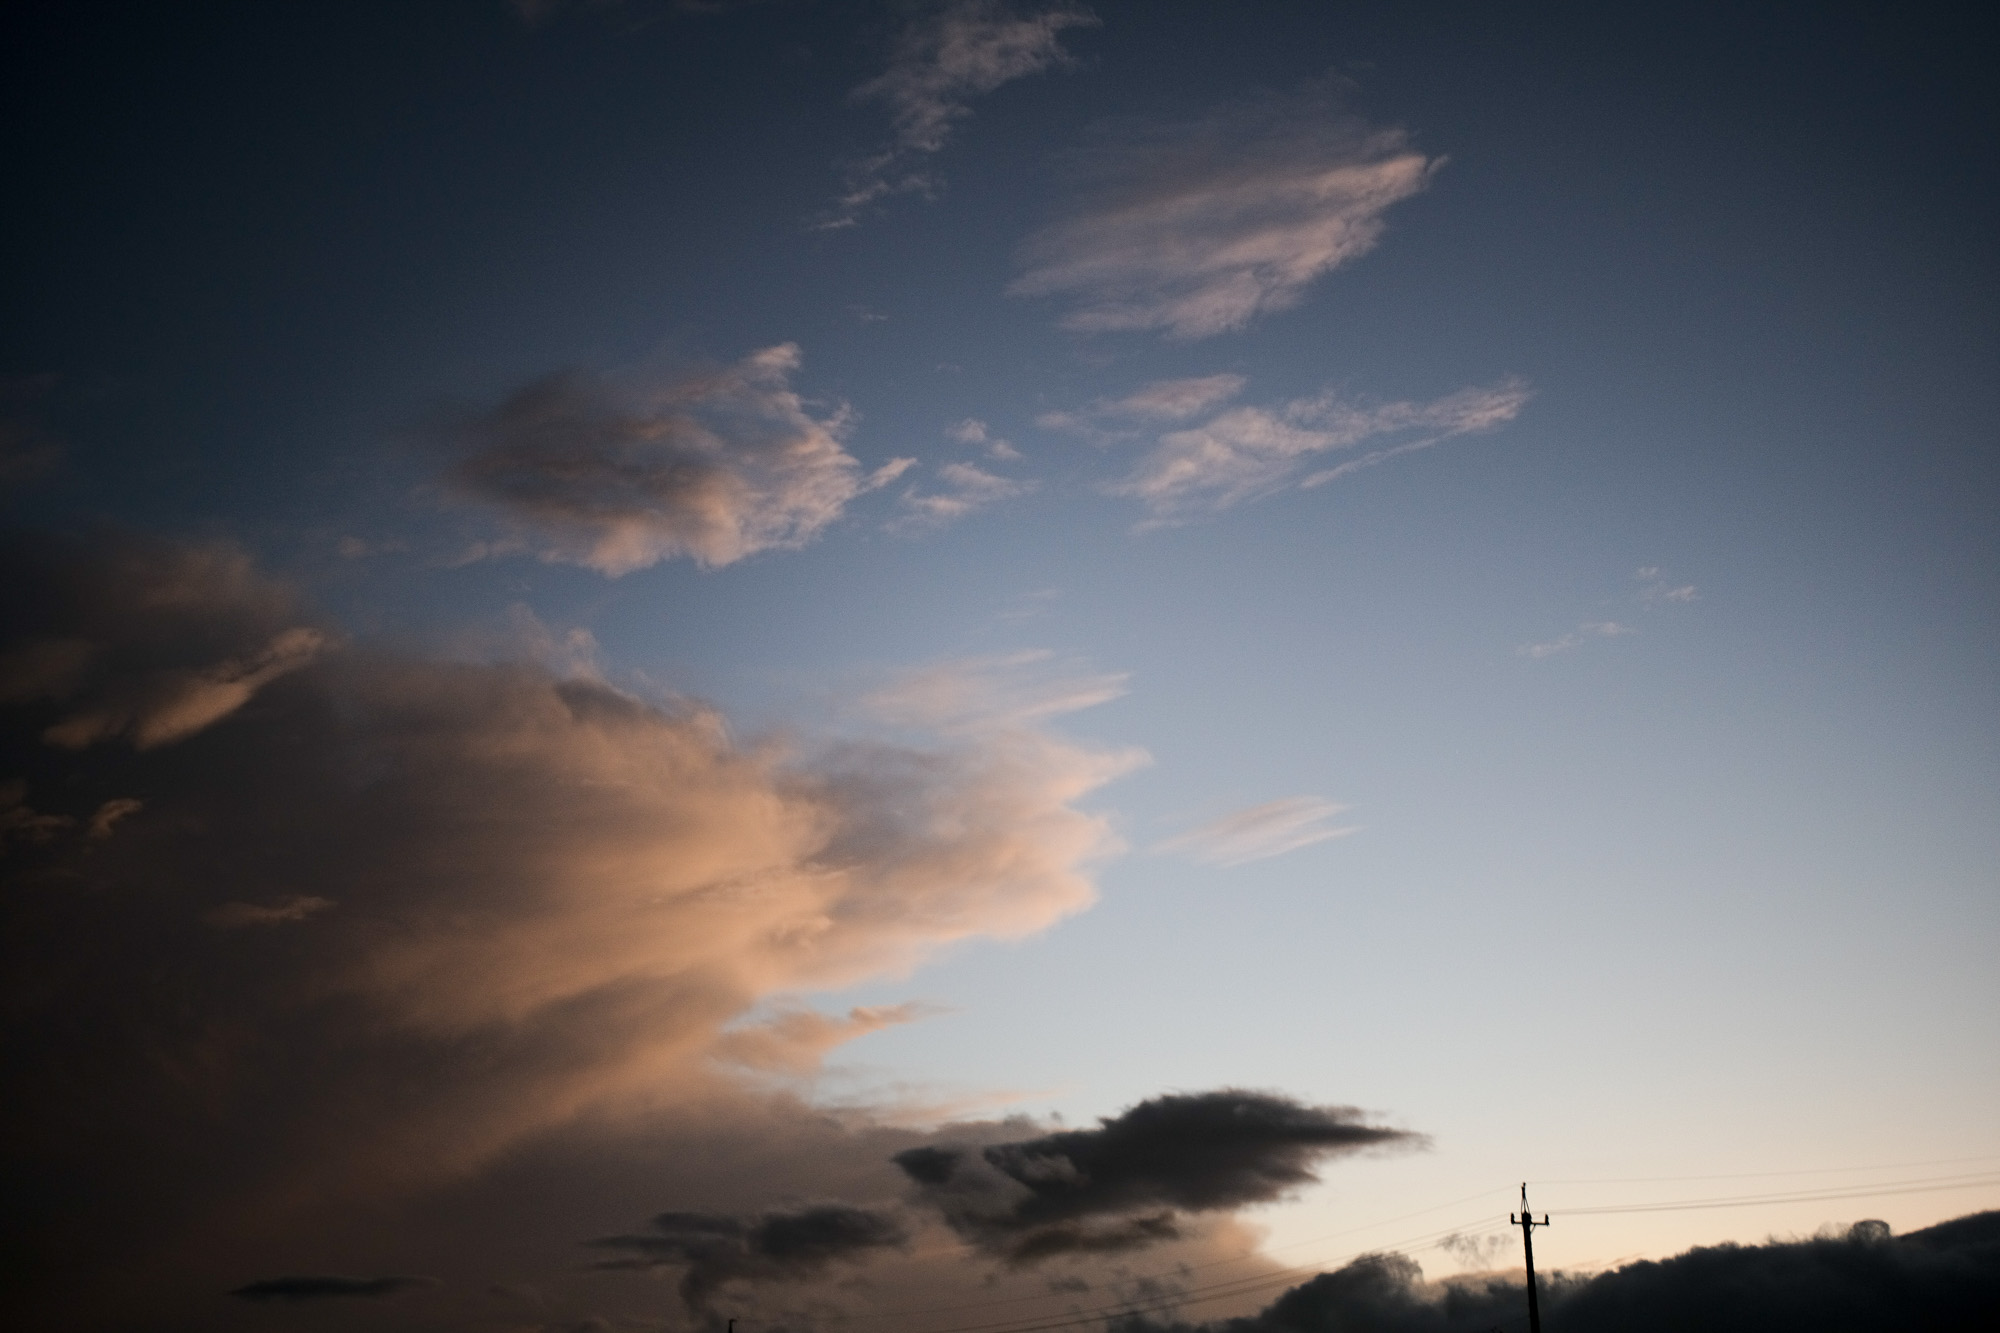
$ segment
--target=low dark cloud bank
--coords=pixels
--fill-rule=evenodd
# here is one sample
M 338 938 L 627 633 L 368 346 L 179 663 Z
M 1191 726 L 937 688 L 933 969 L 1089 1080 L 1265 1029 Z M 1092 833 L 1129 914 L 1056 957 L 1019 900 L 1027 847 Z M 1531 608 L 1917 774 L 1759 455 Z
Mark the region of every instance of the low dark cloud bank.
M 234 1290 L 229 1294 L 248 1300 L 297 1302 L 337 1298 L 385 1298 L 413 1289 L 437 1285 L 432 1279 L 394 1276 L 367 1278 L 336 1276 L 288 1276 L 252 1282 Z
M 1695 1328 L 1723 1333 L 1965 1333 L 1992 1328 L 2000 1314 L 2000 1212 L 1985 1212 L 1894 1238 L 1881 1222 L 1863 1222 L 1840 1234 L 1762 1244 L 1699 1247 L 1667 1260 L 1636 1263 L 1592 1277 L 1555 1273 L 1539 1280 L 1544 1324 L 1549 1333 L 1678 1333 Z M 1475 1333 L 1526 1327 L 1525 1294 L 1518 1277 L 1478 1277 L 1426 1283 L 1417 1264 L 1403 1255 L 1369 1255 L 1291 1289 L 1255 1316 L 1198 1324 L 1136 1318 L 1114 1321 L 1112 1333 Z
M 1069 1130 L 980 1147 L 924 1146 L 898 1154 L 895 1162 L 956 1231 L 981 1249 L 1018 1265 L 1065 1253 L 1131 1250 L 1180 1236 L 1179 1214 L 1227 1210 L 1271 1201 L 1317 1179 L 1312 1166 L 1324 1157 L 1419 1140 L 1408 1132 L 1366 1123 L 1355 1108 L 1307 1106 L 1276 1095 L 1231 1089 L 1151 1098 L 1091 1129 Z
M 625 1252 L 593 1266 L 605 1270 L 685 1266 L 680 1291 L 690 1309 L 704 1309 L 715 1291 L 728 1281 L 794 1280 L 816 1276 L 838 1261 L 861 1262 L 880 1250 L 904 1247 L 910 1238 L 902 1222 L 892 1214 L 841 1204 L 826 1204 L 792 1212 L 769 1213 L 749 1223 L 730 1216 L 671 1211 L 656 1216 L 649 1232 L 603 1237 L 587 1243 L 592 1247 Z

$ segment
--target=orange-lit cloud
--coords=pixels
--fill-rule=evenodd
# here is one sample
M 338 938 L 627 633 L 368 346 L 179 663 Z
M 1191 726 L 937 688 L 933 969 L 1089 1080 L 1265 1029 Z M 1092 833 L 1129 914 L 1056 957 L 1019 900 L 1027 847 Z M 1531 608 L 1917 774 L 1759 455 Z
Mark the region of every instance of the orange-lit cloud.
M 552 1133 L 691 1114 L 752 1095 L 731 1069 L 799 1074 L 839 1043 L 923 1011 L 898 1005 L 823 1017 L 799 996 L 907 972 L 953 940 L 1034 933 L 1092 901 L 1091 864 L 1116 846 L 1104 821 L 1075 803 L 1134 762 L 1047 731 L 1045 719 L 1102 691 L 992 700 L 1003 666 L 933 670 L 898 719 L 901 739 L 850 738 L 811 747 L 739 742 L 712 709 L 645 701 L 604 682 L 525 663 L 442 662 L 343 644 L 309 622 L 286 592 L 222 549 L 111 543 L 14 553 L 9 577 L 35 604 L 10 608 L 8 652 L 50 641 L 80 643 L 75 671 L 13 695 L 4 720 L 9 938 L 25 946 L 8 982 L 15 1014 L 36 1036 L 9 1049 L 10 1153 L 83 1203 L 100 1195 L 190 1245 L 247 1228 L 266 1243 L 332 1203 L 436 1189 Z M 274 640 L 308 629 L 319 649 L 248 688 L 245 699 L 162 733 L 129 721 L 81 749 L 48 738 L 81 699 L 147 699 L 185 663 L 259 663 Z M 277 1272 L 339 1271 L 286 1261 Z

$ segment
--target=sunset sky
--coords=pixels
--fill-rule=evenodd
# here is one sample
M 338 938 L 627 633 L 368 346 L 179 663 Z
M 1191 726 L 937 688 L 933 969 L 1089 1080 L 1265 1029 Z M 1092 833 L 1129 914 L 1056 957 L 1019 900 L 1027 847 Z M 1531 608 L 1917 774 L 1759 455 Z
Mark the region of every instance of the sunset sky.
M 468 0 L 417 5 L 24 6 L 4 21 L 9 191 L 0 368 L 0 877 L 5 877 L 8 1306 L 54 1327 L 253 1329 L 771 1328 L 931 1333 L 1066 1317 L 1180 1290 L 1189 1321 L 1253 1311 L 1304 1273 L 1389 1249 L 1437 1277 L 1520 1265 L 1507 1214 L 1530 1181 L 1538 1267 L 1576 1270 L 1881 1218 L 1899 1233 L 2000 1205 L 2000 200 L 1992 25 L 1937 6 L 1215 3 L 1132 0 Z

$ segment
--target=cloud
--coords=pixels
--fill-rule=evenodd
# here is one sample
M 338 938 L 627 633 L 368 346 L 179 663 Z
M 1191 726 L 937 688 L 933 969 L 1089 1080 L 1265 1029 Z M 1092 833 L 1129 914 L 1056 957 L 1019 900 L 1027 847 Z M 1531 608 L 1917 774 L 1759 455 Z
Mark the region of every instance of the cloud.
M 205 919 L 213 926 L 225 929 L 276 925 L 300 921 L 336 905 L 331 899 L 301 894 L 276 904 L 264 906 L 238 902 L 226 903 L 207 912 Z
M 1237 396 L 1248 383 L 1243 375 L 1218 374 L 1209 376 L 1156 381 L 1121 399 L 1101 399 L 1076 412 L 1050 412 L 1038 416 L 1035 423 L 1044 428 L 1079 434 L 1097 444 L 1108 444 L 1139 437 L 1139 425 L 1183 420 Z
M 1140 499 L 1160 522 L 1257 499 L 1292 485 L 1310 489 L 1398 456 L 1426 449 L 1457 436 L 1491 430 L 1515 418 L 1530 396 L 1525 384 L 1510 380 L 1482 388 L 1468 388 L 1427 403 L 1401 401 L 1373 406 L 1355 404 L 1330 391 L 1275 407 L 1231 406 L 1201 423 L 1158 435 L 1149 451 L 1110 492 Z M 1099 401 L 1076 413 L 1053 413 L 1038 419 L 1045 427 L 1069 430 L 1105 444 L 1139 437 L 1144 427 L 1196 417 L 1238 396 L 1246 382 L 1238 375 L 1156 382 L 1123 399 Z M 1372 441 L 1378 446 L 1336 465 L 1300 476 L 1320 454 L 1357 448 Z
M 0 854 L 4 854 L 9 843 L 32 845 L 45 844 L 75 828 L 76 820 L 71 816 L 39 812 L 27 803 L 27 783 L 19 779 L 0 784 Z
M 433 1279 L 395 1276 L 368 1278 L 333 1276 L 288 1276 L 253 1282 L 233 1290 L 229 1294 L 251 1301 L 280 1301 L 295 1302 L 337 1298 L 381 1298 L 396 1295 L 408 1290 L 437 1285 Z
M 1568 632 L 1551 641 L 1522 645 L 1516 649 L 1518 655 L 1539 660 L 1575 649 L 1592 638 L 1621 637 L 1639 632 L 1634 628 L 1614 621 L 1591 621 L 1580 623 L 1576 629 Z
M 0 902 L 10 1036 L 0 1055 L 10 1100 L 0 1164 L 21 1187 L 0 1234 L 25 1271 L 71 1291 L 79 1273 L 112 1324 L 179 1283 L 228 1283 L 215 1267 L 296 1273 L 300 1256 L 368 1272 L 384 1200 L 466 1190 L 547 1143 L 574 1141 L 580 1177 L 603 1182 L 608 1152 L 667 1154 L 649 1181 L 700 1178 L 691 1125 L 719 1124 L 715 1190 L 755 1190 L 782 1167 L 835 1185 L 859 1132 L 833 1131 L 732 1069 L 800 1070 L 835 1043 L 919 1012 L 895 1005 L 805 1018 L 807 994 L 903 974 L 958 939 L 1028 935 L 1091 903 L 1093 865 L 1117 847 L 1107 821 L 1076 803 L 1137 761 L 1050 733 L 1043 720 L 1090 693 L 1039 681 L 1062 698 L 1030 705 L 997 661 L 905 696 L 896 734 L 740 742 L 716 712 L 689 701 L 654 702 L 529 661 L 445 661 L 347 641 L 311 621 L 288 592 L 224 549 L 109 539 L 0 548 L 0 655 L 31 641 L 76 642 L 75 662 L 0 706 L 7 889 Z M 175 662 L 238 659 L 304 619 L 328 646 L 178 745 L 63 747 L 45 737 L 81 700 L 127 698 Z M 440 1232 L 459 1234 L 556 1187 L 548 1183 L 437 1219 Z M 104 840 L 77 833 L 115 798 L 145 803 Z M 106 1257 L 100 1238 L 113 1222 L 147 1252 Z
M 954 0 L 910 22 L 896 38 L 890 65 L 884 73 L 852 90 L 853 100 L 887 104 L 894 129 L 893 141 L 855 166 L 841 199 L 820 227 L 854 226 L 862 209 L 885 196 L 935 188 L 935 179 L 911 164 L 944 148 L 956 123 L 971 114 L 970 102 L 1008 83 L 1069 61 L 1059 42 L 1064 29 L 1096 25 L 1097 20 L 1086 11 L 1061 5 L 1022 15 L 998 0 Z
M 1345 836 L 1359 830 L 1353 827 L 1331 826 L 1327 823 L 1347 807 L 1315 797 L 1299 796 L 1269 802 L 1237 811 L 1160 843 L 1158 850 L 1182 853 L 1213 865 L 1232 866 L 1276 856 L 1325 840 Z
M 727 1030 L 718 1037 L 714 1049 L 715 1059 L 765 1073 L 806 1074 L 817 1070 L 824 1055 L 841 1044 L 883 1028 L 915 1021 L 937 1011 L 927 1006 L 913 1002 L 890 1006 L 861 1006 L 850 1009 L 844 1017 L 835 1018 L 795 1005 L 783 1006 L 770 1018 Z
M 1730 1333 L 1816 1333 L 1820 1330 L 1896 1329 L 1927 1333 L 1983 1327 L 2000 1298 L 2000 1214 L 1989 1211 L 1893 1239 L 1881 1222 L 1864 1222 L 1806 1240 L 1699 1247 L 1665 1260 L 1635 1263 L 1590 1277 L 1557 1272 L 1537 1276 L 1543 1317 L 1555 1333 L 1659 1333 L 1696 1327 Z M 1257 1315 L 1205 1323 L 1167 1322 L 1141 1316 L 1112 1321 L 1117 1333 L 1318 1333 L 1365 1328 L 1373 1333 L 1484 1333 L 1491 1328 L 1517 1326 L 1525 1315 L 1525 1291 L 1518 1277 L 1469 1277 L 1426 1283 L 1419 1265 L 1404 1255 L 1375 1253 L 1290 1289 Z
M 987 506 L 1028 493 L 1034 485 L 989 472 L 971 463 L 955 462 L 940 466 L 936 471 L 939 489 L 927 493 L 913 486 L 902 493 L 901 504 L 906 512 L 898 526 L 932 528 L 942 526 Z
M 946 432 L 949 437 L 961 443 L 983 448 L 995 458 L 1004 461 L 1019 461 L 1023 455 L 1008 441 L 993 435 L 985 422 L 972 418 L 966 418 L 953 426 Z
M 897 466 L 866 480 L 841 442 L 850 422 L 845 408 L 817 418 L 789 383 L 802 361 L 797 345 L 781 344 L 753 353 L 731 367 L 636 383 L 580 374 L 555 375 L 528 386 L 495 409 L 462 424 L 455 434 L 467 452 L 450 477 L 459 493 L 496 506 L 517 525 L 518 537 L 547 560 L 583 565 L 614 577 L 681 556 L 717 568 L 767 549 L 799 548 L 819 535 L 857 495 L 900 474 Z
M 1660 568 L 1654 565 L 1635 570 L 1634 578 L 1641 583 L 1638 594 L 1640 600 L 1648 605 L 1663 602 L 1686 604 L 1701 599 L 1697 588 L 1691 584 L 1677 585 L 1665 579 Z
M 939 1144 L 907 1150 L 894 1159 L 927 1202 L 962 1236 L 984 1251 L 1018 1265 L 1065 1253 L 1118 1252 L 1180 1238 L 1182 1214 L 1229 1210 L 1276 1200 L 1318 1179 L 1312 1167 L 1320 1158 L 1420 1140 L 1410 1133 L 1367 1123 L 1352 1107 L 1313 1107 L 1271 1094 L 1231 1089 L 1151 1098 L 1090 1129 L 1060 1131 L 976 1148 Z
M 0 556 L 23 581 L 1 607 L 10 633 L 0 645 L 0 704 L 52 701 L 60 705 L 42 733 L 48 743 L 74 750 L 122 738 L 141 751 L 185 740 L 238 711 L 266 686 L 316 660 L 329 641 L 316 626 L 284 623 L 295 612 L 288 594 L 257 579 L 242 553 L 219 545 L 179 546 L 119 539 L 56 567 L 40 552 L 17 545 Z M 56 616 L 76 617 L 58 626 Z
M 144 802 L 133 798 L 114 798 L 103 803 L 91 817 L 88 827 L 89 837 L 100 839 L 111 837 L 117 824 L 144 808 Z
M 860 1263 L 882 1250 L 904 1248 L 911 1240 L 901 1220 L 891 1214 L 832 1202 L 790 1212 L 770 1213 L 748 1222 L 733 1217 L 671 1211 L 655 1217 L 648 1232 L 602 1237 L 586 1243 L 595 1248 L 625 1251 L 625 1255 L 593 1265 L 606 1270 L 685 1267 L 680 1292 L 690 1310 L 704 1310 L 717 1290 L 728 1283 L 796 1280 L 816 1276 L 837 1262 Z
M 1128 674 L 1092 672 L 1057 662 L 1047 650 L 1030 650 L 1011 654 L 955 659 L 905 673 L 889 685 L 863 697 L 861 708 L 875 719 L 900 727 L 970 733 L 1007 732 L 1114 700 L 1127 692 Z M 1145 760 L 1141 752 L 1125 751 L 1113 761 L 1129 767 Z
M 1071 306 L 1062 326 L 1078 332 L 1163 331 L 1173 338 L 1194 339 L 1242 328 L 1259 315 L 1295 305 L 1313 280 L 1375 247 L 1389 207 L 1421 190 L 1438 164 L 1412 149 L 1404 132 L 1369 127 L 1343 111 L 1326 91 L 1310 90 L 1296 95 L 1265 95 L 1219 109 L 1192 123 L 1112 127 L 1072 158 L 1081 196 L 1068 215 L 1030 236 L 1020 250 L 1020 273 L 1008 290 L 1012 296 L 1067 298 Z

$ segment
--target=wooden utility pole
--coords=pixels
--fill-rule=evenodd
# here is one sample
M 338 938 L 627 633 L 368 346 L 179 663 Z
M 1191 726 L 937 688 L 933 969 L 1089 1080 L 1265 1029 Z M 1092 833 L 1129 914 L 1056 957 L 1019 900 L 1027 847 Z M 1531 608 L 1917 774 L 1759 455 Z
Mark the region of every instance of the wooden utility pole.
M 1528 1209 L 1525 1181 L 1521 1187 L 1521 1214 L 1517 1217 L 1510 1214 L 1510 1223 L 1518 1224 L 1523 1232 L 1530 1333 L 1541 1333 L 1538 1300 L 1532 1250 L 1532 1230 L 1538 1226 L 1548 1227 L 1549 1219 L 1546 1212 L 1538 1223 Z

